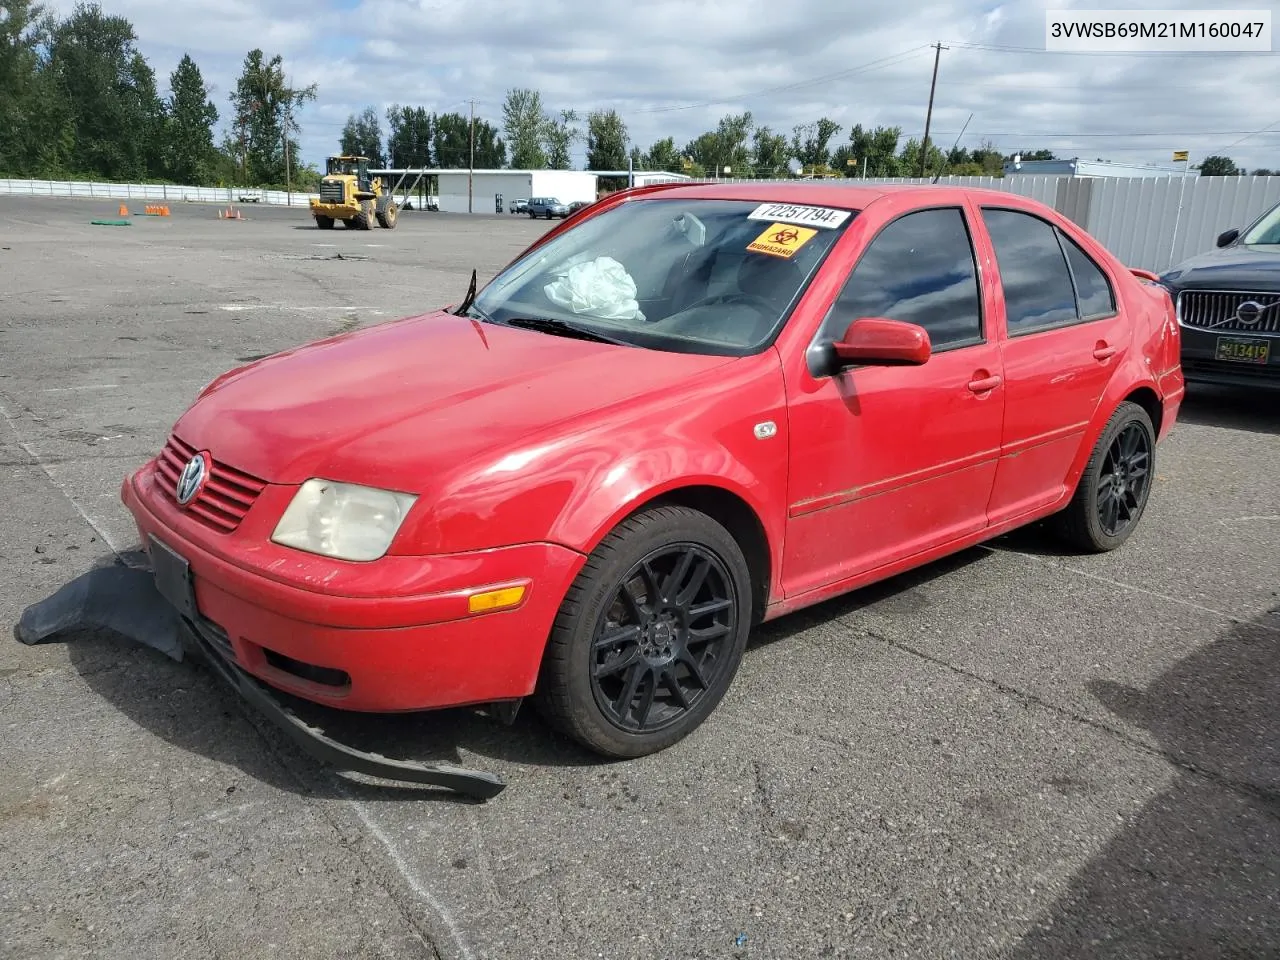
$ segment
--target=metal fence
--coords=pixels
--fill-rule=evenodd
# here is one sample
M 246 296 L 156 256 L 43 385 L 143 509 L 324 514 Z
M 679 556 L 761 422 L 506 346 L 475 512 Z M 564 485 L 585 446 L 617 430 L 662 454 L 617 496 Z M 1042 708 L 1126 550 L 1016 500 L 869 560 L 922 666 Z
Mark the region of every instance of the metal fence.
M 938 185 L 959 185 L 1013 192 L 1047 204 L 1079 224 L 1129 266 L 1158 272 L 1191 256 L 1213 249 L 1217 235 L 1232 227 L 1242 227 L 1280 201 L 1280 177 L 1227 177 L 1077 178 L 1062 176 L 1017 175 L 1008 177 L 941 177 Z M 838 185 L 894 183 L 929 184 L 932 179 L 870 178 L 826 181 Z M 723 179 L 714 182 L 762 182 Z
M 1231 227 L 1242 227 L 1280 200 L 1280 177 L 1231 177 L 1077 178 L 1058 176 L 1017 175 L 1008 177 L 942 177 L 938 184 L 974 186 L 1013 192 L 1049 204 L 1088 231 L 1130 267 L 1159 271 L 1195 254 L 1212 249 L 1217 234 Z M 311 194 L 248 189 L 62 181 L 0 180 L 0 194 L 182 202 L 238 203 L 242 202 L 305 205 Z M 931 183 L 930 179 L 850 179 L 830 182 L 849 185 L 884 183 Z M 725 182 L 763 182 L 759 181 L 721 180 Z
M 229 188 L 158 184 L 159 185 L 78 181 L 22 180 L 0 179 L 0 195 L 14 195 L 116 200 L 134 200 L 170 202 L 233 203 L 249 202 L 282 205 L 306 206 L 309 198 L 316 194 L 233 187 Z

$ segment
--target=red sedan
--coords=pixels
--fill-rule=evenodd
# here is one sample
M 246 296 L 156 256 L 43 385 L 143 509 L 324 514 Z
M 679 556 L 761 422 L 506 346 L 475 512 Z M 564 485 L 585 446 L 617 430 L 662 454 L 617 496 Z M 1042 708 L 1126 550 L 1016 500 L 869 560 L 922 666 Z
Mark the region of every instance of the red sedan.
M 177 423 L 164 450 L 122 485 L 163 591 L 222 658 L 273 687 L 335 708 L 385 712 L 516 701 L 531 695 L 553 725 L 607 756 L 637 756 L 667 747 L 701 724 L 729 688 L 753 625 L 906 570 L 1049 516 L 1068 542 L 1095 552 L 1117 548 L 1135 530 L 1150 496 L 1156 447 L 1174 423 L 1183 393 L 1179 333 L 1167 292 L 1123 265 L 1065 217 L 1012 193 L 934 187 L 696 184 L 643 188 L 612 195 L 555 227 L 464 304 L 309 344 L 230 371 L 209 385 Z

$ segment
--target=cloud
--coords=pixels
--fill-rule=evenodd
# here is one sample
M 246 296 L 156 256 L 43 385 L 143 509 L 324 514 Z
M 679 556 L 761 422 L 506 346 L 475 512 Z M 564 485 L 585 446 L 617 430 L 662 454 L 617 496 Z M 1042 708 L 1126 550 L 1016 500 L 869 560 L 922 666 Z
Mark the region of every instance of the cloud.
M 931 134 L 945 150 L 973 114 L 961 145 L 975 147 L 988 140 L 1004 152 L 1045 146 L 1060 155 L 1168 164 L 1175 149 L 1189 149 L 1194 159 L 1224 151 L 1244 167 L 1280 167 L 1280 111 L 1265 94 L 1280 82 L 1280 62 L 1273 55 L 1067 55 L 1044 52 L 1044 11 L 1038 3 L 952 0 L 919 6 L 886 0 L 841 4 L 825 0 L 659 0 L 629 5 L 562 0 L 101 0 L 105 11 L 129 18 L 162 86 L 184 51 L 200 63 L 223 115 L 245 53 L 254 46 L 282 56 L 295 84 L 317 83 L 320 98 L 302 113 L 304 159 L 315 164 L 336 148 L 345 117 L 368 105 L 417 104 L 439 112 L 466 112 L 474 99 L 477 115 L 499 126 L 504 93 L 513 86 L 538 89 L 549 109 L 613 107 L 626 119 L 633 141 L 644 147 L 669 134 L 681 146 L 728 114 L 750 110 L 755 121 L 782 133 L 825 114 L 843 126 L 841 141 L 854 123 L 900 125 L 906 137 L 923 132 L 935 41 L 943 42 Z M 1203 1 L 1165 0 L 1151 7 L 1201 9 Z M 54 0 L 52 9 L 69 13 L 73 0 Z

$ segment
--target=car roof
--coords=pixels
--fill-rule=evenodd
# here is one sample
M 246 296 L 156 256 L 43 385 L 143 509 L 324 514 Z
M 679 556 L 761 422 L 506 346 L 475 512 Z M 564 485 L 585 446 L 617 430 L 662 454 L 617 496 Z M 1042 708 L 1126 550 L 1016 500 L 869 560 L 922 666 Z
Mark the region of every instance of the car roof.
M 754 200 L 765 202 L 782 202 L 853 209 L 863 209 L 875 201 L 890 196 L 930 203 L 967 196 L 979 201 L 995 201 L 1023 207 L 1042 208 L 1041 204 L 1024 196 L 1004 190 L 943 184 L 897 183 L 860 184 L 854 179 L 850 181 L 792 182 L 750 181 L 723 183 L 711 181 L 661 185 L 665 188 L 647 195 L 651 197 L 670 197 Z

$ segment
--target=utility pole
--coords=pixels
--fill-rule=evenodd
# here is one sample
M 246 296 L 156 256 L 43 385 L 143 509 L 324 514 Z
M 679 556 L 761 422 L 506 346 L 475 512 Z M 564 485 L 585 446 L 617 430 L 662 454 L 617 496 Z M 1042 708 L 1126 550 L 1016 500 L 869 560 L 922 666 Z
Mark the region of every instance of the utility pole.
M 926 167 L 929 144 L 929 134 L 941 50 L 946 49 L 939 43 L 935 43 L 935 60 L 928 104 L 927 115 L 920 160 L 920 177 L 924 178 L 926 174 Z
M 239 118 L 240 134 L 241 174 L 242 185 L 246 179 L 247 157 L 246 134 L 247 118 L 243 115 Z
M 468 213 L 473 212 L 473 188 L 474 166 L 474 113 L 475 101 L 470 99 L 469 156 L 468 197 Z
M 290 134 L 292 101 L 291 96 L 286 95 L 285 106 L 284 141 L 284 156 L 286 168 L 287 206 L 291 206 L 291 177 L 290 154 Z M 291 86 L 288 93 L 292 93 Z

